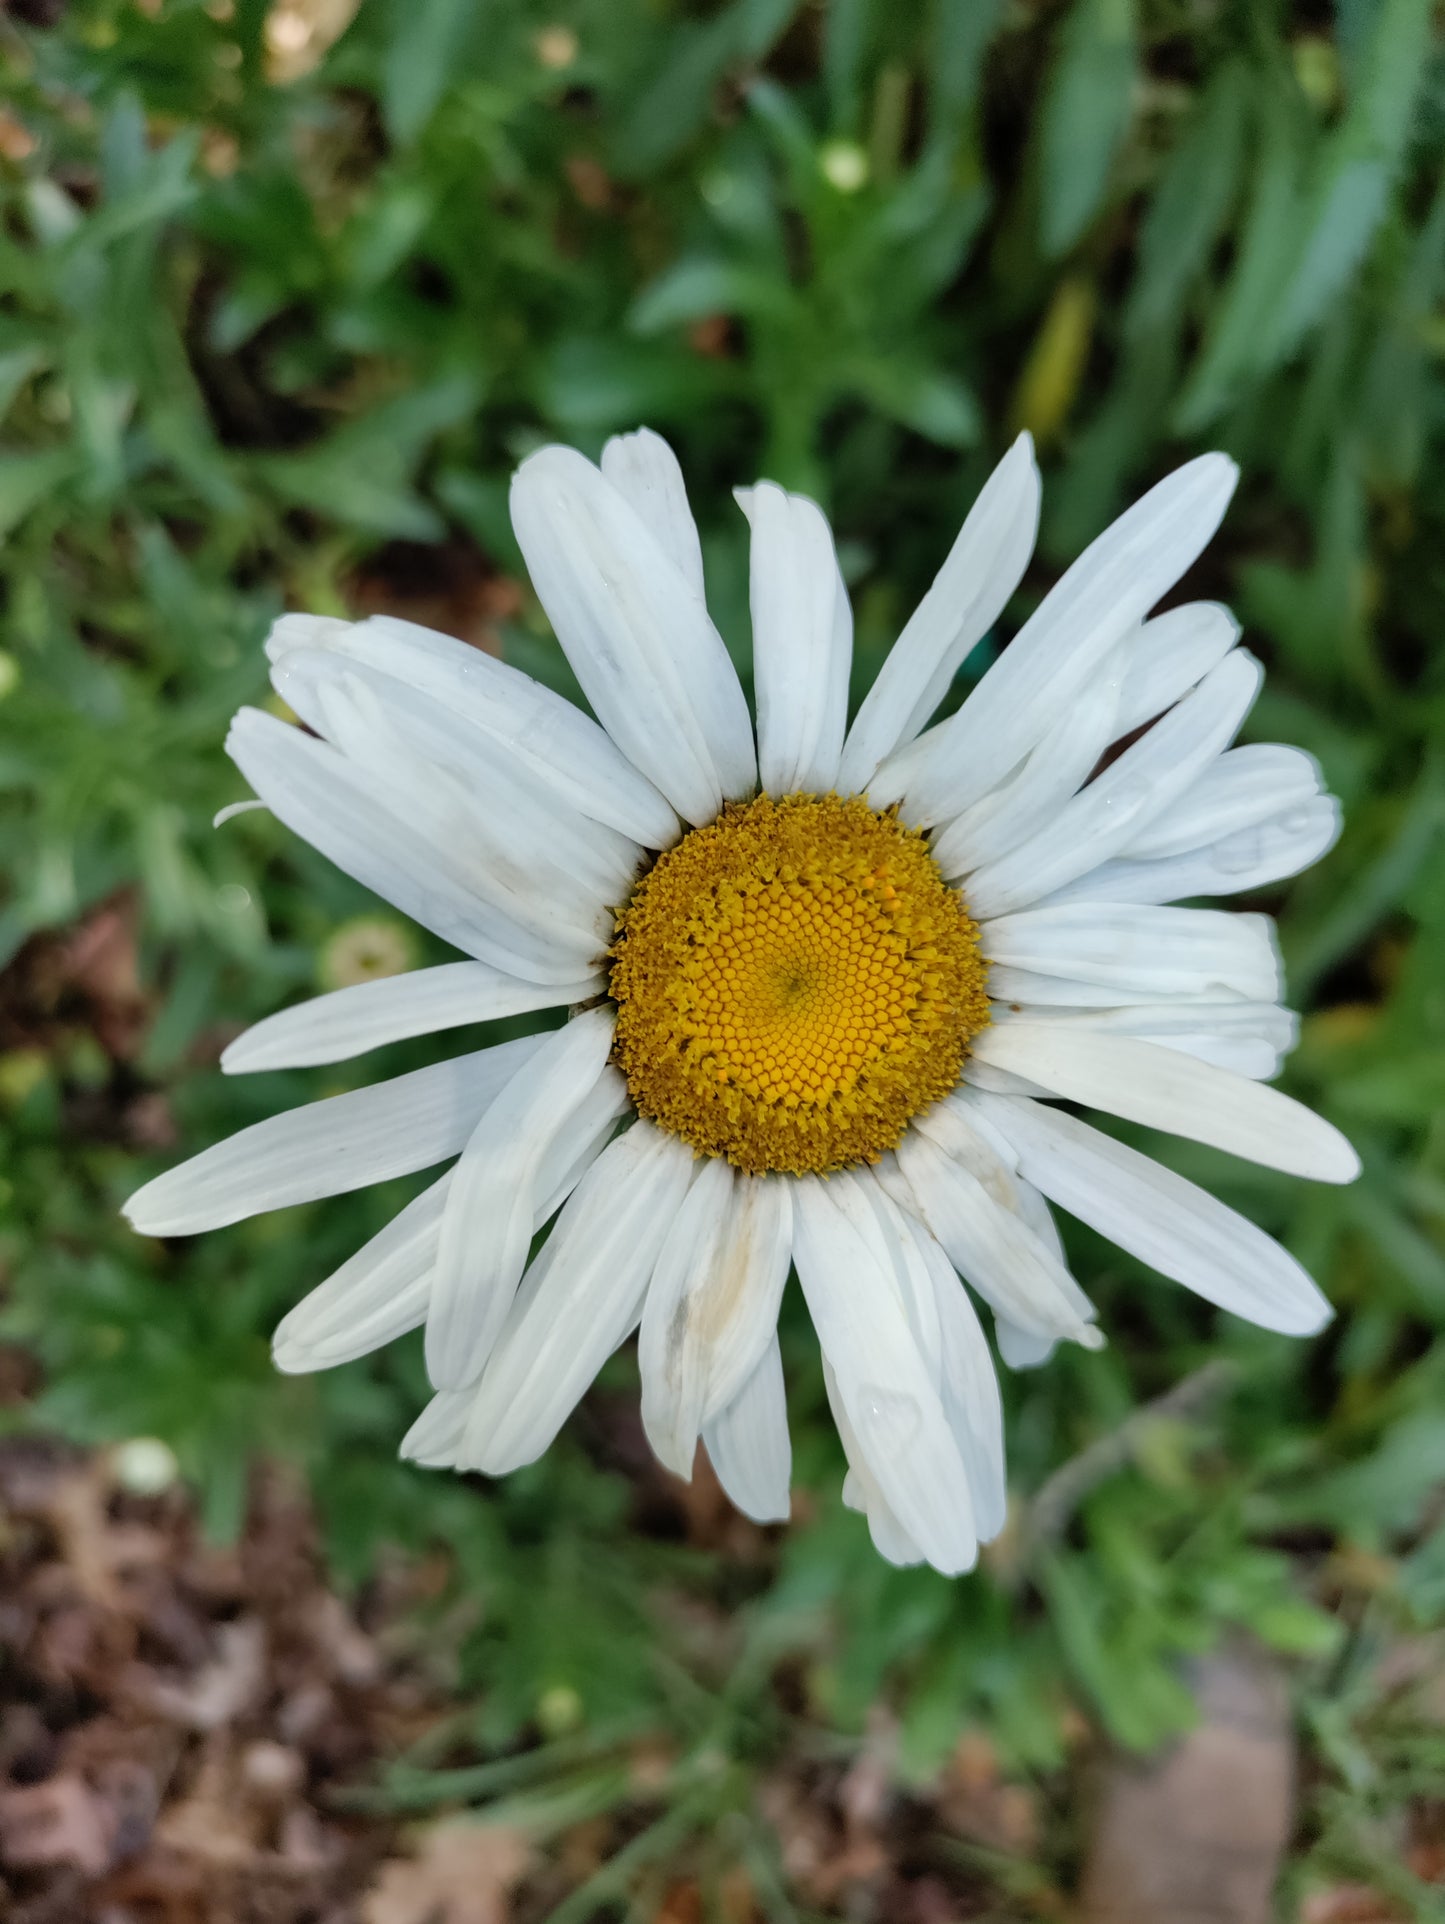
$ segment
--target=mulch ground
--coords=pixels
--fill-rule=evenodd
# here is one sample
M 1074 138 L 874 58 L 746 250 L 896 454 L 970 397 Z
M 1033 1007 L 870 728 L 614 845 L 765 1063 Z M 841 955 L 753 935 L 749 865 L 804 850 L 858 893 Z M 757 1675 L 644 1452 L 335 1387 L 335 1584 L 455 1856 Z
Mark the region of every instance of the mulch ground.
M 388 1821 L 349 1819 L 331 1806 L 337 1789 L 366 1779 L 380 1757 L 413 1738 L 437 1713 L 422 1681 L 385 1649 L 383 1601 L 375 1624 L 361 1620 L 321 1580 L 306 1504 L 275 1478 L 258 1482 L 245 1536 L 232 1550 L 203 1543 L 181 1488 L 143 1499 L 118 1489 L 110 1459 L 43 1440 L 12 1438 L 0 1443 L 0 1915 L 18 1924 L 352 1924 L 395 1838 Z

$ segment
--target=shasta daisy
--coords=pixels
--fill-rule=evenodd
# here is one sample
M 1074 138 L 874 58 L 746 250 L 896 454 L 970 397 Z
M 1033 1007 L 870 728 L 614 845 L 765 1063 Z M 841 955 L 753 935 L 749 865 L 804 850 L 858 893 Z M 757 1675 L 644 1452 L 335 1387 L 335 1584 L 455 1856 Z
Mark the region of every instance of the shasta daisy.
M 638 1329 L 644 1424 L 660 1460 L 687 1477 L 700 1437 L 733 1501 L 759 1520 L 787 1515 L 790 1455 L 776 1323 L 794 1269 L 822 1346 L 828 1393 L 850 1468 L 844 1490 L 887 1558 L 961 1572 L 1005 1519 L 1004 1457 L 997 1379 L 973 1298 L 987 1306 L 1006 1363 L 1039 1363 L 1058 1340 L 1103 1340 L 1054 1227 L 1053 1203 L 1211 1302 L 1273 1330 L 1309 1334 L 1329 1316 L 1322 1295 L 1287 1251 L 1205 1191 L 1059 1107 L 1061 1098 L 1327 1183 L 1354 1177 L 1355 1153 L 1330 1125 L 1268 1085 L 1296 1036 L 1268 918 L 1176 904 L 1293 875 L 1331 846 L 1339 818 L 1310 757 L 1286 746 L 1232 746 L 1262 677 L 1225 608 L 1196 602 L 1151 615 L 1216 531 L 1237 477 L 1225 456 L 1204 455 L 1161 481 L 1081 555 L 947 720 L 928 726 L 966 657 L 999 619 L 1033 551 L 1040 483 L 1027 436 L 1001 462 L 849 725 L 852 618 L 827 522 L 815 504 L 765 481 L 738 496 L 750 522 L 755 718 L 706 606 L 699 539 L 671 449 L 646 430 L 608 442 L 599 466 L 560 446 L 530 456 L 513 481 L 513 523 L 537 593 L 593 712 L 590 716 L 497 659 L 399 620 L 282 619 L 267 644 L 275 687 L 306 727 L 242 709 L 227 746 L 258 798 L 288 827 L 468 959 L 343 989 L 264 1020 L 225 1051 L 227 1072 L 335 1062 L 401 1038 L 557 1008 L 561 1024 L 260 1122 L 143 1187 L 128 1207 L 137 1229 L 181 1235 L 445 1163 L 445 1173 L 282 1321 L 274 1351 L 284 1371 L 339 1364 L 422 1324 L 434 1396 L 402 1446 L 417 1461 L 502 1474 L 543 1452 L 609 1353 Z

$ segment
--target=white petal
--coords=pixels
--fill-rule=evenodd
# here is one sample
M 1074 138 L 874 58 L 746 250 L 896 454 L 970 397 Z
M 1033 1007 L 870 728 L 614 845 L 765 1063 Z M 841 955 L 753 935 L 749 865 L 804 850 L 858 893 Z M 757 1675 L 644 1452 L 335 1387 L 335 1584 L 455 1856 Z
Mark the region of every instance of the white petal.
M 1088 778 L 1117 732 L 1116 719 L 1122 681 L 1117 650 L 1067 713 L 1054 726 L 1011 778 L 934 833 L 933 852 L 945 877 L 961 876 L 1003 855 L 1057 817 L 1062 808 Z
M 1220 755 L 1178 800 L 1147 824 L 1123 849 L 1130 857 L 1146 859 L 1188 852 L 1267 821 L 1320 795 L 1323 786 L 1318 763 L 1303 750 L 1276 744 L 1250 744 Z
M 552 446 L 524 461 L 512 484 L 513 525 L 535 588 L 592 708 L 617 745 L 694 826 L 714 820 L 724 798 L 744 798 L 755 786 L 756 765 L 746 701 L 726 649 L 692 586 L 617 490 L 580 454 Z
M 836 1379 L 840 1402 L 857 1442 L 858 1451 L 903 1529 L 936 1568 L 951 1575 L 973 1566 L 977 1548 L 967 1474 L 928 1367 L 919 1351 L 894 1282 L 874 1253 L 865 1220 L 869 1206 L 845 1172 L 827 1181 L 805 1178 L 794 1187 L 796 1268 L 821 1345 Z
M 994 1319 L 995 1334 L 1000 1357 L 1010 1369 L 1016 1371 L 1040 1367 L 1050 1360 L 1057 1346 L 1057 1339 L 1022 1329 L 996 1313 Z
M 540 1037 L 526 1037 L 297 1108 L 253 1125 L 144 1185 L 124 1207 L 133 1227 L 147 1235 L 181 1235 L 219 1227 L 257 1213 L 343 1193 L 425 1168 L 458 1153 L 495 1095 L 538 1046 Z
M 1166 1043 L 1174 1036 L 1208 1033 L 1261 1040 L 1282 1054 L 1294 1048 L 1298 1035 L 1298 1019 L 1291 1011 L 1271 1002 L 1236 1000 L 1209 1002 L 1183 1000 L 1176 1002 L 1153 1002 L 1084 1009 L 1048 1008 L 1031 1009 L 1022 1018 L 1033 1024 L 1047 1022 L 1084 1027 Z M 995 1005 L 994 1022 L 1004 1026 L 1021 1018 L 1011 1009 Z
M 447 1188 L 451 1179 L 449 1172 L 425 1190 L 282 1319 L 273 1337 L 273 1358 L 278 1369 L 287 1373 L 306 1372 L 339 1365 L 380 1347 L 424 1322 L 430 1294 L 430 1274 Z
M 777 1338 L 774 1333 L 752 1371 L 733 1398 L 704 1426 L 703 1437 L 709 1458 L 727 1496 L 740 1511 L 758 1523 L 785 1522 L 790 1514 L 791 1445 L 788 1431 L 784 1379 Z
M 1215 999 L 1234 994 L 1255 1001 L 1275 1001 L 1281 988 L 1281 970 L 1269 918 L 1210 910 L 1101 904 L 1083 901 L 1038 907 L 985 924 L 979 946 L 990 963 L 989 992 L 997 1001 L 1023 1001 L 1006 969 L 1043 977 L 1055 976 L 1109 991 L 1106 1002 L 1180 996 Z M 1049 999 L 1071 1001 L 1078 998 L 1068 992 Z
M 760 786 L 775 797 L 800 791 L 822 793 L 835 788 L 845 726 L 852 639 L 851 610 L 839 572 L 828 522 L 815 502 L 765 481 L 735 494 L 750 523 L 750 597 Z
M 952 1263 L 990 1306 L 1020 1326 L 1043 1336 L 1068 1338 L 1088 1347 L 1098 1347 L 1101 1338 L 1090 1322 L 1093 1308 L 1066 1269 L 1016 1212 L 997 1203 L 973 1174 L 952 1159 L 929 1137 L 916 1130 L 905 1137 L 896 1153 L 899 1169 L 916 1197 L 917 1212 Z
M 1076 1026 L 1019 1022 L 984 1030 L 972 1043 L 973 1053 L 1007 1071 L 1022 1075 L 1062 1097 L 1213 1146 L 1301 1177 L 1335 1183 L 1352 1181 L 1359 1171 L 1358 1157 L 1346 1139 L 1329 1123 L 1283 1093 L 1156 1044 Z
M 539 985 L 506 975 L 484 963 L 471 961 L 444 965 L 357 984 L 304 1002 L 260 1021 L 231 1043 L 221 1055 L 221 1069 L 230 1074 L 335 1063 L 397 1040 L 585 1000 L 603 985 L 599 974 L 567 984 Z
M 1263 671 L 1249 654 L 1236 649 L 1190 694 L 1136 741 L 1033 836 L 969 877 L 967 896 L 971 914 L 984 919 L 1015 911 L 1088 872 L 1123 848 L 1190 788 L 1233 738 L 1258 691 Z
M 1213 453 L 1196 459 L 1167 477 L 1101 535 L 1072 566 L 965 701 L 957 714 L 887 760 L 868 790 L 875 807 L 902 800 L 907 819 L 927 825 L 955 816 L 1003 778 L 1056 723 L 1107 655 L 1197 558 L 1219 524 L 1238 477 L 1233 461 Z
M 638 1348 L 644 1430 L 657 1459 L 677 1476 L 690 1481 L 700 1427 L 708 1366 L 706 1347 L 696 1336 L 688 1342 L 690 1314 L 724 1254 L 735 1178 L 732 1168 L 720 1158 L 704 1160 L 664 1239 L 642 1309 Z
M 1273 1076 L 1297 1041 L 1298 1018 L 1274 1003 L 1239 1001 L 1209 1003 L 1182 1001 L 1093 1008 L 1038 1007 L 1017 1011 L 1007 1005 L 994 1005 L 994 1022 L 1001 1025 L 1022 1018 L 1034 1023 L 1061 1022 L 1137 1037 L 1261 1079 Z
M 982 1188 L 993 1203 L 1017 1215 L 1022 1215 L 1015 1158 L 1011 1149 L 979 1127 L 976 1116 L 959 1091 L 923 1111 L 914 1119 L 913 1128 L 928 1137 L 950 1160 L 968 1173 Z
M 1341 826 L 1340 804 L 1331 796 L 1321 796 L 1291 809 L 1276 820 L 1236 832 L 1207 847 L 1155 860 L 1115 859 L 1050 896 L 1050 904 L 1086 898 L 1092 901 L 1147 904 L 1170 903 L 1202 896 L 1234 894 L 1272 884 L 1307 868 L 1329 851 L 1338 838 Z
M 897 1517 L 855 1433 L 835 1375 L 826 1357 L 823 1358 L 823 1374 L 828 1401 L 848 1465 L 841 1496 L 846 1507 L 865 1514 L 875 1551 L 887 1561 L 899 1567 L 913 1567 L 926 1562 L 925 1555 Z
M 487 894 L 493 883 L 476 818 L 442 780 L 409 821 L 396 812 L 395 793 L 326 744 L 262 712 L 243 708 L 235 718 L 226 744 L 229 753 L 280 820 L 348 874 L 448 942 L 506 972 L 541 982 L 571 983 L 592 970 L 600 947 L 596 935 L 562 926 L 551 939 L 522 926 Z
M 274 1359 L 279 1369 L 291 1373 L 329 1368 L 371 1351 L 424 1322 L 430 1305 L 440 1226 L 453 1171 L 449 1170 L 284 1319 L 274 1337 Z M 624 1079 L 610 1068 L 555 1139 L 544 1162 L 539 1187 L 546 1195 L 534 1214 L 533 1230 L 540 1229 L 563 1202 L 601 1151 L 617 1119 L 629 1106 Z
M 421 820 L 443 773 L 463 794 L 476 827 L 472 831 L 486 855 L 484 875 L 493 887 L 497 870 L 524 869 L 531 875 L 531 891 L 499 901 L 526 925 L 534 899 L 544 894 L 570 904 L 577 918 L 590 922 L 598 905 L 617 903 L 632 888 L 643 854 L 639 843 L 586 817 L 506 744 L 431 697 L 370 666 L 327 651 L 293 649 L 272 674 L 279 692 L 308 724 L 363 767 L 379 791 L 394 790 L 407 814 Z
M 692 1151 L 677 1138 L 640 1121 L 604 1150 L 568 1201 L 541 1252 L 533 1261 L 476 1392 L 463 1445 L 463 1464 L 497 1475 L 536 1459 L 546 1449 L 604 1361 L 633 1325 L 665 1235 L 694 1175 Z
M 534 1233 L 550 1220 L 612 1137 L 619 1119 L 631 1113 L 631 1099 L 624 1076 L 610 1064 L 558 1129 L 541 1164 L 537 1187 L 538 1202 L 534 1219 Z
M 971 1056 L 965 1060 L 961 1078 L 962 1088 L 980 1088 L 994 1093 L 1027 1096 L 1048 1099 L 1052 1092 L 1027 1079 L 1001 1070 L 975 1056 Z
M 523 1067 L 499 1093 L 477 1125 L 455 1169 L 441 1225 L 425 1345 L 428 1374 L 437 1389 L 462 1387 L 477 1378 L 505 1317 L 525 1267 L 543 1187 L 545 1162 L 559 1134 L 595 1087 L 606 1064 L 616 1019 L 608 1006 L 588 1011 L 545 1037 Z
M 403 1460 L 414 1461 L 426 1467 L 457 1468 L 464 1432 L 472 1401 L 471 1393 L 466 1391 L 449 1391 L 435 1394 L 402 1440 L 399 1453 Z
M 985 1336 L 971 1299 L 941 1247 L 920 1222 L 908 1218 L 933 1286 L 939 1333 L 939 1360 L 942 1400 L 967 1470 L 980 1542 L 990 1541 L 1000 1533 L 1006 1520 L 1007 1498 L 1002 1410 L 997 1379 Z
M 1143 1036 L 1143 1040 L 1158 1042 L 1163 1047 L 1175 1049 L 1200 1061 L 1253 1080 L 1271 1080 L 1279 1071 L 1282 1059 L 1279 1052 L 1260 1040 L 1247 1037 L 1232 1037 L 1204 1034 L 1179 1033 L 1165 1037 Z
M 678 837 L 678 819 L 662 796 L 630 762 L 602 728 L 573 704 L 511 666 L 456 639 L 394 617 L 378 616 L 356 623 L 293 615 L 276 622 L 267 644 L 267 655 L 278 665 L 295 647 L 324 648 L 379 669 L 417 689 L 507 748 L 585 816 L 612 827 L 648 848 L 666 848 Z
M 863 792 L 885 757 L 914 740 L 941 702 L 963 661 L 996 621 L 1018 585 L 1032 552 L 1039 516 L 1040 484 L 1031 437 L 1023 432 L 994 471 L 971 510 L 942 568 L 884 662 L 848 733 L 838 777 L 840 793 Z
M 917 1348 L 936 1391 L 942 1396 L 941 1331 L 934 1282 L 916 1232 L 917 1215 L 895 1196 L 896 1185 L 885 1188 L 875 1167 L 864 1167 L 851 1172 L 850 1187 L 839 1196 L 852 1209 L 854 1196 L 864 1198 L 873 1219 L 869 1223 L 860 1209 L 856 1214 L 874 1260 L 891 1278 Z
M 1040 1367 L 1050 1359 L 1057 1346 L 1057 1340 L 1027 1331 L 995 1314 L 995 1330 L 1000 1357 L 1014 1371 Z M 1015 1179 L 1019 1214 L 1064 1268 L 1068 1267 L 1067 1253 L 1048 1204 L 1039 1190 L 1015 1171 Z M 960 1099 L 971 1122 L 1006 1154 L 1011 1164 L 1016 1161 L 1016 1152 L 993 1127 L 985 1110 L 973 1102 L 967 1091 L 960 1091 Z
M 1124 643 L 1125 671 L 1117 734 L 1122 739 L 1173 705 L 1222 661 L 1239 638 L 1239 624 L 1227 607 L 1212 603 L 1193 603 L 1180 606 L 1141 624 Z
M 1194 1184 L 1064 1112 L 1038 1104 L 1006 1098 L 979 1097 L 1016 1145 L 1027 1176 L 1060 1206 L 1139 1259 L 1213 1303 L 1266 1328 L 1292 1334 L 1311 1334 L 1330 1319 L 1330 1307 L 1300 1265 L 1269 1236 Z
M 266 809 L 266 804 L 258 799 L 252 798 L 231 803 L 218 810 L 212 820 L 212 828 L 218 828 L 241 814 Z
M 674 1473 L 689 1479 L 699 1432 L 739 1394 L 773 1335 L 790 1262 L 792 1214 L 788 1188 L 783 1179 L 737 1175 L 719 1158 L 702 1167 L 664 1242 L 643 1309 L 639 1341 L 643 1424 L 655 1454 Z
M 600 463 L 603 476 L 620 492 L 702 600 L 705 593 L 702 550 L 697 528 L 689 506 L 683 474 L 674 451 L 662 437 L 647 428 L 611 438 L 604 447 Z

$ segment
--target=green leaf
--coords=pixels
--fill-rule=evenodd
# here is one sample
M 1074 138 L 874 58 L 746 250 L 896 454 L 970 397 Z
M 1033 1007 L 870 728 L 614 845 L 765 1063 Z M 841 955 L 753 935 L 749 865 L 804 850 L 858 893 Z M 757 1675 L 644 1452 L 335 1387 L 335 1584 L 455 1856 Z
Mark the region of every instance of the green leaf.
M 965 383 L 942 370 L 902 361 L 878 358 L 848 363 L 842 375 L 848 386 L 886 414 L 934 442 L 947 447 L 966 447 L 977 443 L 983 430 L 977 402 Z
M 1136 67 L 1134 0 L 1076 0 L 1062 33 L 1060 49 L 1044 107 L 1041 147 L 1041 240 L 1046 255 L 1062 255 L 1080 236 L 1102 204 L 1116 152 L 1130 122 Z
M 1169 161 L 1149 205 L 1139 239 L 1139 262 L 1126 313 L 1126 330 L 1136 342 L 1173 318 L 1182 302 L 1189 281 L 1205 267 L 1235 198 L 1243 164 L 1248 100 L 1247 74 L 1241 63 L 1229 62 L 1216 74 Z
M 0 535 L 8 534 L 36 507 L 76 476 L 79 459 L 78 452 L 69 446 L 30 454 L 0 456 Z
M 788 287 L 771 275 L 745 265 L 713 257 L 691 257 L 676 262 L 641 291 L 628 313 L 629 325 L 639 334 L 648 335 L 718 314 L 791 316 L 796 303 Z
M 1302 136 L 1289 102 L 1260 99 L 1255 112 L 1262 123 L 1249 209 L 1240 240 L 1238 257 L 1223 298 L 1212 317 L 1203 348 L 1175 408 L 1174 425 L 1179 433 L 1193 434 L 1224 410 L 1259 365 L 1282 299 L 1299 230 L 1301 199 Z
M 398 0 L 393 9 L 393 29 L 383 71 L 382 103 L 387 129 L 395 141 L 404 146 L 411 144 L 423 130 L 455 75 L 455 59 L 479 10 L 475 0 Z
M 790 22 L 799 0 L 735 0 L 705 24 L 685 20 L 669 34 L 669 54 L 654 68 L 648 85 L 633 99 L 617 131 L 613 147 L 613 163 L 625 174 L 638 175 L 653 171 L 672 159 L 701 128 L 711 109 L 714 89 L 733 66 L 760 61 Z
M 973 107 L 977 94 L 985 53 L 1003 8 L 1003 0 L 936 0 L 932 42 L 925 60 L 925 73 L 930 91 L 930 101 L 939 133 L 952 137 Z

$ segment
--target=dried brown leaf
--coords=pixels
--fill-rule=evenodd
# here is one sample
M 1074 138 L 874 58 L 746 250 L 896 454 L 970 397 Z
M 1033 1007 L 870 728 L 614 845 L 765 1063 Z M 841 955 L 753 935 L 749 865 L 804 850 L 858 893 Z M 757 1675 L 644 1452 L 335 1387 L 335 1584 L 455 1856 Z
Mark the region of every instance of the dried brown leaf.
M 511 1892 L 530 1865 L 533 1851 L 520 1830 L 463 1819 L 450 1819 L 430 1827 L 421 1835 L 416 1856 L 384 1862 L 362 1905 L 363 1924 L 508 1924 Z

